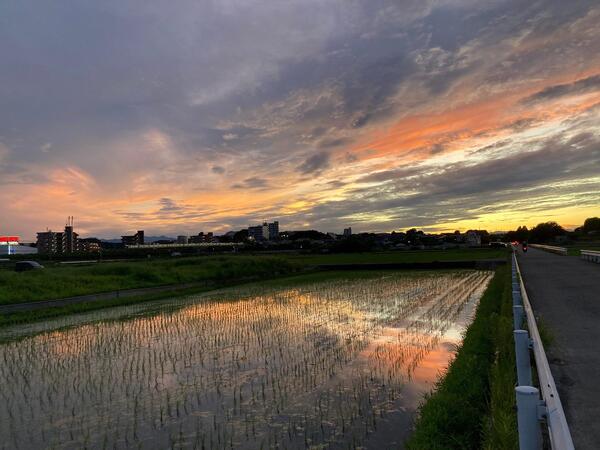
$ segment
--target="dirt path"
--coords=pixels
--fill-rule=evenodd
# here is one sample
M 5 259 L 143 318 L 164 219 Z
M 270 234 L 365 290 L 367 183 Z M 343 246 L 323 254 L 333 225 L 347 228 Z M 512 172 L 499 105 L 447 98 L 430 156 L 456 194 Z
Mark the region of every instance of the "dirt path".
M 59 299 L 31 302 L 4 305 L 0 305 L 0 314 L 8 314 L 17 312 L 38 310 L 46 308 L 67 306 L 73 304 L 83 303 L 142 295 L 173 291 L 174 292 L 184 289 L 195 287 L 206 287 L 207 283 L 189 283 L 185 284 L 171 285 L 142 288 L 130 289 L 78 296 Z

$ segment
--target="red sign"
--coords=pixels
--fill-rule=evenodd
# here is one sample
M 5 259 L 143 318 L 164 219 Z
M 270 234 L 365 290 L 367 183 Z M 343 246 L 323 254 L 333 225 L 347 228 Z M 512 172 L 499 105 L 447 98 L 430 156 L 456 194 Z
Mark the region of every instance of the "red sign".
M 19 236 L 0 236 L 0 242 L 18 242 L 20 238 Z

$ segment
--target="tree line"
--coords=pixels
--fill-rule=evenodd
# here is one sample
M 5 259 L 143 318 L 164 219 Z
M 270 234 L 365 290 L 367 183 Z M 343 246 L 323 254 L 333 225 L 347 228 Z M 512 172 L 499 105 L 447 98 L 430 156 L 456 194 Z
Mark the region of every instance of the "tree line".
M 507 232 L 504 239 L 509 242 L 516 241 L 528 241 L 532 243 L 545 243 L 554 242 L 561 237 L 565 239 L 569 238 L 574 240 L 585 239 L 596 237 L 600 238 L 600 217 L 592 217 L 586 219 L 583 225 L 570 232 L 566 230 L 555 221 L 550 221 L 541 223 L 530 229 L 525 226 L 520 226 L 515 230 Z

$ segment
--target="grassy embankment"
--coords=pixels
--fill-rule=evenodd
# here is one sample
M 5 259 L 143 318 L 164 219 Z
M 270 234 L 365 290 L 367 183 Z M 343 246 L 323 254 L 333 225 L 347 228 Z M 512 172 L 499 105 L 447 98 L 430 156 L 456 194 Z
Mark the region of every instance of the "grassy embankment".
M 284 254 L 276 256 L 268 255 L 236 255 L 201 257 L 171 258 L 90 264 L 81 266 L 61 265 L 48 266 L 45 270 L 16 273 L 8 268 L 0 271 L 0 286 L 6 287 L 0 290 L 0 304 L 6 304 L 63 298 L 96 293 L 137 288 L 194 283 L 203 283 L 207 287 L 222 285 L 222 281 L 241 281 L 245 279 L 270 278 L 283 274 L 289 274 L 312 265 L 334 263 L 358 263 L 417 262 L 453 260 L 485 259 L 502 257 L 507 253 L 503 250 L 461 250 L 405 252 L 356 253 L 324 255 L 308 255 Z
M 387 262 L 417 262 L 498 258 L 507 254 L 503 249 L 466 250 L 404 252 L 352 253 L 346 254 L 314 255 L 283 254 L 278 256 L 260 255 L 237 255 L 202 257 L 168 258 L 119 262 L 109 262 L 79 266 L 54 264 L 43 270 L 18 273 L 11 270 L 12 265 L 0 270 L 0 305 L 56 299 L 121 290 L 162 286 L 173 286 L 168 292 L 152 293 L 127 297 L 115 298 L 0 316 L 0 325 L 38 320 L 49 317 L 107 307 L 194 293 L 250 281 L 266 280 L 289 275 L 306 270 L 317 264 Z
M 40 270 L 17 273 L 9 270 L 0 271 L 0 284 L 9 288 L 0 290 L 0 304 L 6 304 L 64 298 L 74 296 L 129 289 L 169 285 L 196 284 L 201 288 L 217 287 L 230 282 L 259 279 L 294 273 L 303 267 L 281 258 L 271 257 L 231 256 L 217 256 L 174 259 L 160 259 L 140 261 L 102 263 L 80 266 L 59 265 Z
M 510 288 L 510 271 L 508 266 L 499 268 L 479 304 L 475 319 L 467 331 L 462 345 L 444 377 L 438 384 L 435 392 L 429 395 L 421 408 L 415 431 L 408 444 L 409 449 L 445 450 L 452 449 L 518 449 L 517 443 L 514 387 L 516 382 L 512 325 L 512 304 Z
M 307 265 L 334 264 L 369 263 L 416 263 L 438 261 L 458 261 L 488 259 L 501 259 L 506 257 L 507 253 L 507 249 L 499 248 L 483 248 L 479 249 L 460 249 L 438 250 L 374 252 L 362 253 L 312 254 L 305 254 L 291 255 L 287 256 L 288 260 Z
M 589 243 L 582 242 L 572 245 L 568 245 L 566 246 L 569 256 L 580 256 L 580 250 L 587 250 L 600 251 L 600 242 L 587 242 Z
M 0 326 L 29 322 L 67 314 L 89 311 L 103 308 L 190 294 L 251 281 L 288 276 L 303 270 L 301 266 L 280 258 L 236 256 L 218 256 L 207 258 L 190 258 L 94 264 L 87 266 L 55 266 L 43 270 L 18 273 L 10 270 L 0 270 L 0 304 L 10 304 L 61 298 L 127 289 L 169 285 L 173 287 L 167 291 L 99 300 L 29 311 L 0 314 Z
M 219 286 L 215 286 L 203 289 L 198 287 L 184 288 L 163 292 L 89 302 L 72 304 L 67 306 L 46 308 L 37 310 L 13 313 L 9 315 L 0 315 L 0 327 L 26 323 L 53 318 L 70 314 L 88 312 L 114 306 L 124 306 L 136 303 L 179 297 L 211 291 L 217 288 L 232 286 L 240 283 L 234 280 L 230 283 L 223 283 Z M 282 275 L 275 278 L 263 279 L 248 282 L 247 286 L 259 285 L 263 288 L 286 288 L 291 284 L 295 286 L 338 279 L 353 279 L 362 278 L 366 279 L 382 275 L 380 271 L 362 271 L 318 271 L 302 272 L 295 274 Z

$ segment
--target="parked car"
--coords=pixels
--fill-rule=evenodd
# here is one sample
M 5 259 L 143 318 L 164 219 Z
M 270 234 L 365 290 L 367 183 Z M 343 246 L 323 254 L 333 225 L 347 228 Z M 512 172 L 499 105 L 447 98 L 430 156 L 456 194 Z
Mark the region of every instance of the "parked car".
M 16 272 L 20 272 L 34 270 L 44 269 L 44 266 L 35 261 L 18 261 L 15 266 L 15 270 Z

